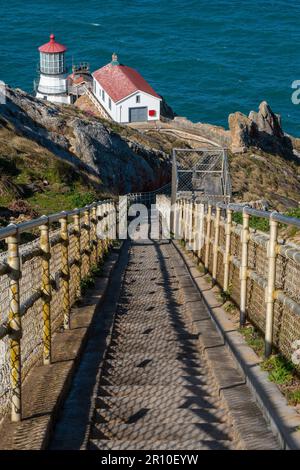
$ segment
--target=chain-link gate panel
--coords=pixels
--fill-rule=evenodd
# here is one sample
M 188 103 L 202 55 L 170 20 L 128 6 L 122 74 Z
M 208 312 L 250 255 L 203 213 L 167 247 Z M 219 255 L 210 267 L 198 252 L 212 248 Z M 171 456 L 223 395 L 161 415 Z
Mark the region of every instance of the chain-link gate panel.
M 176 196 L 193 196 L 204 201 L 218 201 L 229 202 L 231 195 L 231 187 L 226 150 L 221 148 L 217 149 L 173 149 L 173 179 L 176 178 Z M 175 183 L 173 182 L 173 190 L 175 190 Z

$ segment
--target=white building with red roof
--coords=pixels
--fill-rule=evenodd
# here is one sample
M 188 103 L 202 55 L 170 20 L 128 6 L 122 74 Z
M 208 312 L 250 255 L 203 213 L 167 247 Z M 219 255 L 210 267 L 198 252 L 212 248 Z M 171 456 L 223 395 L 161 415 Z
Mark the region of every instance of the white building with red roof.
M 65 55 L 67 48 L 55 41 L 55 36 L 51 33 L 50 41 L 39 48 L 40 56 L 40 63 L 39 70 L 40 74 L 36 89 L 36 97 L 42 99 L 57 103 L 66 104 L 71 103 L 72 98 L 68 92 L 68 83 L 66 71 L 66 66 Z
M 122 123 L 155 121 L 160 119 L 160 104 L 162 99 L 142 76 L 135 70 L 118 62 L 117 56 L 113 53 L 112 62 L 101 68 L 93 73 L 93 92 L 98 101 L 115 122 Z

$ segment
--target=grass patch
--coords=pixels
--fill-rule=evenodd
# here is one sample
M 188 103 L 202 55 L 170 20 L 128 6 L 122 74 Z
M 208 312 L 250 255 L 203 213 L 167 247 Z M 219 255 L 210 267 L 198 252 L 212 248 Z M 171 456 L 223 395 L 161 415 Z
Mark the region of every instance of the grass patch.
M 269 221 L 270 220 L 255 216 L 251 216 L 249 221 L 249 225 L 251 228 L 265 232 L 269 232 L 270 224 L 269 226 Z M 233 214 L 233 221 L 241 225 L 243 224 L 243 217 L 242 213 L 237 212 Z
M 264 351 L 264 340 L 261 334 L 254 326 L 249 326 L 251 327 L 244 327 L 239 330 L 242 334 L 243 335 L 246 342 L 260 357 L 263 355 Z
M 224 307 L 225 311 L 230 314 L 233 314 L 237 313 L 238 310 L 235 304 L 231 302 L 227 302 L 225 306 Z M 222 296 L 221 294 L 221 298 L 224 302 L 224 299 L 226 299 L 226 295 L 224 292 Z
M 287 395 L 288 403 L 293 406 L 296 406 L 300 404 L 300 388 L 295 390 L 287 392 Z M 299 426 L 299 430 L 300 432 L 300 428 Z
M 93 265 L 90 270 L 90 274 L 83 278 L 80 283 L 81 293 L 82 297 L 86 292 L 87 290 L 95 286 L 95 280 L 97 277 L 101 277 L 103 275 L 104 261 L 108 254 L 107 252 L 105 255 L 104 253 L 102 260 L 98 262 L 100 263 L 97 265 Z
M 282 385 L 286 385 L 291 384 L 295 371 L 294 365 L 289 361 L 285 359 L 285 358 L 278 354 L 279 355 L 274 355 L 264 361 L 261 366 L 262 370 L 269 372 L 269 380 L 277 384 Z
M 65 193 L 57 192 L 50 190 L 40 193 L 35 194 L 27 200 L 34 209 L 41 214 L 46 214 L 63 211 L 64 210 L 71 210 L 76 207 L 80 208 L 95 201 L 96 197 L 95 192 L 79 192 L 74 189 Z

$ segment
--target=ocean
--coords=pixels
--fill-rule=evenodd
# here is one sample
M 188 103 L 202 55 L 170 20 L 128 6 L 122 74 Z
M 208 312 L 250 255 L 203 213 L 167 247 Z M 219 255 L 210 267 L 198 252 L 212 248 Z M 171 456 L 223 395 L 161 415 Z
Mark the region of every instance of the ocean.
M 292 83 L 300 78 L 300 3 L 289 0 L 252 1 L 218 0 L 110 0 L 71 0 L 13 0 L 8 1 L 0 0 L 0 79 L 12 86 L 33 92 L 33 80 L 37 77 L 38 46 L 47 42 L 50 33 L 55 33 L 57 40 L 68 47 L 68 64 L 88 61 L 93 71 L 111 61 L 111 53 L 117 52 L 120 62 L 137 69 L 168 102 L 177 113 L 192 120 L 227 126 L 229 112 L 239 111 L 248 114 L 251 109 L 256 111 L 261 100 L 267 100 L 275 112 L 281 114 L 285 131 L 300 137 L 300 106 L 292 103 Z

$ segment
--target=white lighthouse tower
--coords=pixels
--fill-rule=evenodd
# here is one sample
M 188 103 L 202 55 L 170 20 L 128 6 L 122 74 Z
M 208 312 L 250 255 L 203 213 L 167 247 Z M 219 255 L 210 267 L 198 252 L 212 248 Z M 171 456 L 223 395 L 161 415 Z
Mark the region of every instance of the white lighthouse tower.
M 44 99 L 56 103 L 67 104 L 71 104 L 71 97 L 68 93 L 68 82 L 66 72 L 67 74 L 65 59 L 66 47 L 60 44 L 55 41 L 55 36 L 51 33 L 50 41 L 39 48 L 40 56 L 40 65 L 39 69 L 40 75 L 36 91 L 36 98 Z

